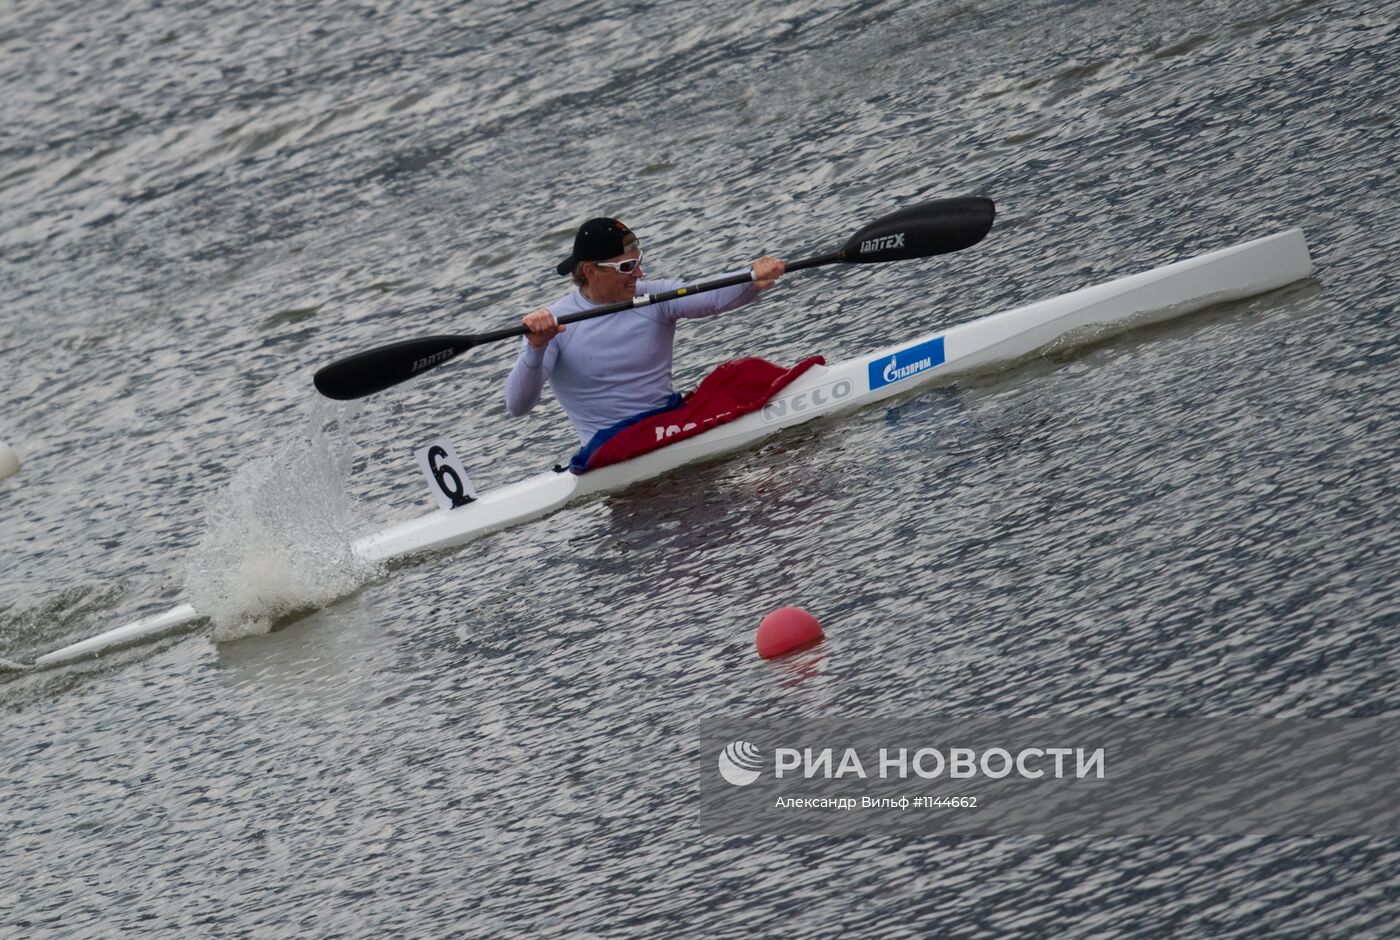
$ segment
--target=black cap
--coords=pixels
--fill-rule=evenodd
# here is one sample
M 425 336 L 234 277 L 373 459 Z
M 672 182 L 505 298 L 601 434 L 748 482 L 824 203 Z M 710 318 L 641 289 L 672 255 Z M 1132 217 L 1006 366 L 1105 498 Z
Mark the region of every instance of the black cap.
M 599 261 L 625 253 L 625 240 L 636 237 L 622 222 L 611 218 L 600 217 L 590 219 L 581 225 L 576 234 L 572 253 L 555 268 L 560 275 L 569 275 L 580 261 Z

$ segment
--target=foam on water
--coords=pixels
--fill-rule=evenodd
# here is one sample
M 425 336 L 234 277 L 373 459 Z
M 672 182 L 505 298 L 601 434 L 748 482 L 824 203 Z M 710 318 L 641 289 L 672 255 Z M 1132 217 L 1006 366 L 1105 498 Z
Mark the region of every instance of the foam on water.
M 349 447 L 335 420 L 314 416 L 306 433 L 277 443 L 270 454 L 258 458 L 239 469 L 227 485 L 212 496 L 206 509 L 206 529 L 184 565 L 184 580 L 189 601 L 212 621 L 216 642 L 269 631 L 277 619 L 291 613 L 323 606 L 354 591 L 377 573 L 378 567 L 355 557 L 351 549 L 357 504 L 344 486 L 350 471 Z

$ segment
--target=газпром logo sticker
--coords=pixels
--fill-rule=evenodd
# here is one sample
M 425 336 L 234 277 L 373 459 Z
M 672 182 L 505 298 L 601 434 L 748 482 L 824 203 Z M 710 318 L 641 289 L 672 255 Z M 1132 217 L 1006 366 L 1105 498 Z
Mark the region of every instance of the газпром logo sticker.
M 869 387 L 873 390 L 907 378 L 937 366 L 944 362 L 944 337 L 941 336 L 915 346 L 900 350 L 887 359 L 883 358 L 868 363 Z

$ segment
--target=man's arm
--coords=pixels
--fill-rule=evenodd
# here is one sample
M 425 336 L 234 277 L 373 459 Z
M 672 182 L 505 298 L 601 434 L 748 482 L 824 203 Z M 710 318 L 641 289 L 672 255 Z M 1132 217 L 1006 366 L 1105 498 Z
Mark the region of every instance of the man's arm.
M 701 318 L 711 316 L 741 307 L 757 298 L 758 294 L 772 287 L 785 272 L 785 264 L 781 259 L 766 256 L 753 262 L 749 268 L 759 277 L 749 283 L 681 298 L 668 302 L 664 305 L 674 318 Z
M 530 331 L 521 346 L 521 350 L 506 383 L 506 402 L 509 413 L 514 416 L 524 415 L 537 404 L 545 384 L 551 373 L 558 354 L 558 346 L 550 341 L 568 328 L 558 324 L 553 313 L 546 307 L 525 316 L 522 322 Z

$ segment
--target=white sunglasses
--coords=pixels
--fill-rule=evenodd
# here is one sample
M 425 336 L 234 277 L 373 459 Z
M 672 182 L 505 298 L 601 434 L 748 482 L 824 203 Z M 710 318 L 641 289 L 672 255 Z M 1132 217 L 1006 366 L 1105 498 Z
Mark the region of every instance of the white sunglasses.
M 640 251 L 638 257 L 619 262 L 608 262 L 602 261 L 592 262 L 598 266 L 611 269 L 625 275 L 630 275 L 640 266 L 643 259 L 643 255 Z

